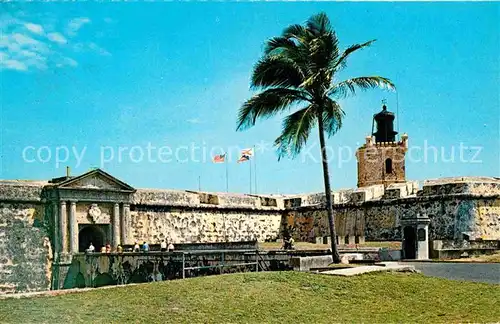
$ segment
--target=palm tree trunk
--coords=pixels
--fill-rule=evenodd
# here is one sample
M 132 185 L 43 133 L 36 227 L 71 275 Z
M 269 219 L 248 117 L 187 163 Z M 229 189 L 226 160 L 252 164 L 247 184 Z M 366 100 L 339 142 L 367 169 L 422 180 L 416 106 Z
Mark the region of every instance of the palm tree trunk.
M 331 189 L 330 185 L 330 181 L 328 163 L 325 141 L 324 132 L 324 128 L 322 116 L 320 115 L 318 118 L 318 123 L 320 142 L 321 153 L 323 170 L 325 191 L 326 199 L 326 207 L 329 224 L 331 243 L 331 248 L 332 258 L 334 263 L 340 263 L 340 258 L 337 247 L 336 240 L 336 233 L 333 210 Z

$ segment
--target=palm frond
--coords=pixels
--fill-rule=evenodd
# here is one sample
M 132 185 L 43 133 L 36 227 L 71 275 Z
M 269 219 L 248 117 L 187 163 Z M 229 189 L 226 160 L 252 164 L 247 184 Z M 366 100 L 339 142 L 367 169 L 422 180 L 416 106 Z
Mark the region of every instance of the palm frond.
M 282 37 L 290 40 L 296 44 L 299 48 L 305 52 L 309 52 L 308 51 L 309 44 L 312 39 L 314 39 L 314 35 L 305 27 L 299 24 L 293 24 L 284 29 L 282 33 Z
M 338 39 L 334 32 L 329 32 L 319 36 L 312 41 L 311 40 L 310 57 L 313 72 L 314 71 L 330 69 L 334 64 L 337 60 L 339 56 Z
M 320 13 L 315 15 L 311 17 L 310 17 L 306 23 L 306 27 L 313 35 L 318 36 L 332 31 L 332 28 L 328 16 L 323 12 Z
M 280 55 L 273 55 L 271 56 L 266 56 L 257 63 L 253 71 L 251 79 L 251 86 L 253 89 L 271 87 L 283 87 L 287 88 L 292 87 L 298 88 L 303 81 L 303 73 L 299 65 L 292 60 Z
M 319 73 L 309 74 L 308 77 L 300 84 L 299 88 L 309 89 L 313 88 L 314 84 L 317 84 L 319 79 Z
M 346 66 L 346 62 L 349 55 L 358 50 L 369 46 L 374 42 L 376 41 L 375 39 L 361 44 L 355 44 L 350 46 L 343 52 L 335 63 L 332 69 L 334 71 L 338 71 L 338 70 L 343 68 Z
M 283 33 L 282 31 L 282 36 L 288 39 L 295 39 L 301 42 L 305 42 L 309 39 L 310 39 L 312 35 L 310 35 L 309 31 L 303 26 L 299 24 L 293 24 L 284 29 Z
M 274 37 L 270 39 L 266 42 L 266 45 L 264 51 L 264 55 L 276 54 L 280 54 L 283 51 L 288 49 L 289 50 L 297 50 L 297 46 L 296 44 L 292 39 L 281 36 L 277 36 L 279 37 Z
M 285 57 L 293 61 L 298 65 L 303 66 L 307 63 L 309 51 L 306 46 L 298 41 L 294 41 L 294 38 L 289 38 L 282 36 L 274 37 L 268 40 L 265 47 L 264 52 L 264 56 L 272 56 L 277 55 Z
M 290 107 L 291 105 L 299 103 L 307 99 L 302 91 L 293 89 L 283 88 L 271 88 L 255 95 L 244 103 L 240 109 L 238 115 L 237 130 L 243 130 L 254 126 L 257 119 L 262 118 L 269 118 L 281 111 Z
M 395 90 L 395 85 L 387 78 L 382 77 L 378 76 L 370 76 L 368 77 L 359 77 L 346 80 L 338 83 L 332 86 L 328 92 L 328 96 L 332 96 L 336 98 L 345 98 L 350 95 L 356 95 L 356 89 L 366 90 L 375 88 L 379 88 L 391 90 Z
M 324 130 L 328 135 L 329 137 L 334 135 L 342 126 L 343 119 L 345 115 L 344 111 L 342 109 L 338 103 L 334 100 L 328 99 L 325 104 L 323 108 L 322 116 L 323 120 Z
M 294 157 L 298 155 L 303 147 L 306 143 L 311 130 L 315 125 L 317 121 L 314 106 L 310 105 L 295 112 L 284 119 L 282 126 L 282 134 L 275 140 L 274 144 L 277 148 L 278 158 L 289 156 Z

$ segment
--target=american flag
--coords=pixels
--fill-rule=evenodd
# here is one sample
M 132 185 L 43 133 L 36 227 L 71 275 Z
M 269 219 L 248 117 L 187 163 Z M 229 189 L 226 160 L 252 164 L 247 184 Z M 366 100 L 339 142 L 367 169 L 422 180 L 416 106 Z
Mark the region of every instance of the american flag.
M 213 157 L 213 163 L 223 163 L 225 162 L 225 158 L 226 154 L 219 154 L 221 155 L 217 155 Z

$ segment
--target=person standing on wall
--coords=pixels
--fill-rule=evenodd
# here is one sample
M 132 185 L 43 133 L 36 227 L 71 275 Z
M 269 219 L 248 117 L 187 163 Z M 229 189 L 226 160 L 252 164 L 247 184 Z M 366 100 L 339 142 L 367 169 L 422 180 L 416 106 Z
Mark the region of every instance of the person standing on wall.
M 172 242 L 171 241 L 168 245 L 168 252 L 173 252 L 174 248 L 174 246 Z
M 143 252 L 145 252 L 145 253 L 149 252 L 149 246 L 147 242 L 145 241 L 144 240 L 142 247 Z

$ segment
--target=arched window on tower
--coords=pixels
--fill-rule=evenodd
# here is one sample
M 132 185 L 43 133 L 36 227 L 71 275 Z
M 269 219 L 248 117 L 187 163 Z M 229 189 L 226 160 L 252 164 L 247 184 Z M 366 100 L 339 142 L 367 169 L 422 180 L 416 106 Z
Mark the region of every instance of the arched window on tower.
M 389 158 L 385 160 L 385 173 L 388 174 L 392 173 L 393 169 L 392 164 L 392 160 Z

